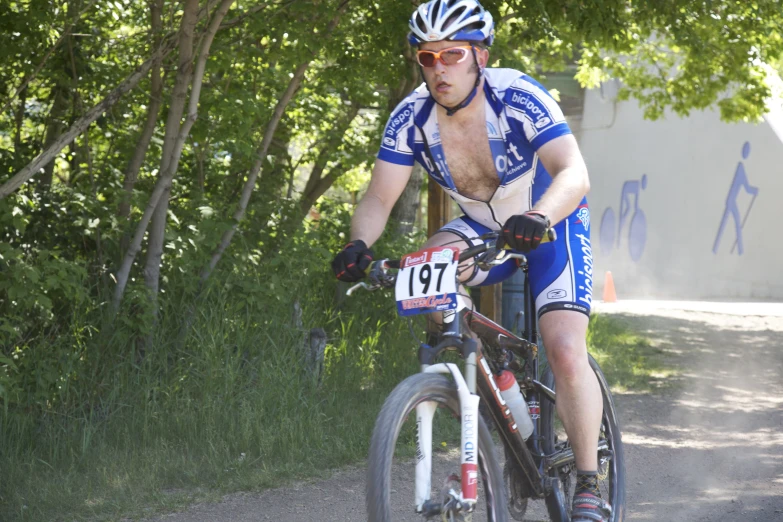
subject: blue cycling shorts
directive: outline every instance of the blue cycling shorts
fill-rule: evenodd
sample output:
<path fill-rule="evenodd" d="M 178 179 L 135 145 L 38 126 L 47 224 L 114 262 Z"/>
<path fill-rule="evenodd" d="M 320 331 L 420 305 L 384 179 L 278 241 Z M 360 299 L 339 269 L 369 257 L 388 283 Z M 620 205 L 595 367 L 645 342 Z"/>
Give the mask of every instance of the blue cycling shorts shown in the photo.
<path fill-rule="evenodd" d="M 528 274 L 538 316 L 552 310 L 573 310 L 589 315 L 591 310 L 593 279 L 593 263 L 589 230 L 590 223 L 589 210 L 585 200 L 567 219 L 554 226 L 558 238 L 553 242 L 541 244 L 538 248 L 526 254 L 529 269 Z M 474 247 L 482 242 L 478 237 L 493 230 L 466 216 L 462 216 L 446 224 L 440 231 L 453 233 Z M 517 260 L 511 260 L 485 271 L 474 266 L 474 272 L 465 284 L 472 287 L 496 284 L 512 276 L 518 268 Z"/>

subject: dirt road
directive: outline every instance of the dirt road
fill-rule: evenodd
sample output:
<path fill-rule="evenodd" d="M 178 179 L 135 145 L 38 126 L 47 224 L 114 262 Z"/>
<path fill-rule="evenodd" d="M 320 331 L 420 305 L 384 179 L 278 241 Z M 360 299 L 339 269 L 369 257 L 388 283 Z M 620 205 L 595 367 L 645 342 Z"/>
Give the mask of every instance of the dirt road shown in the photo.
<path fill-rule="evenodd" d="M 616 394 L 626 451 L 628 519 L 658 521 L 783 521 L 783 307 L 766 306 L 623 303 L 600 307 L 601 312 L 615 314 L 652 339 L 664 350 L 667 363 L 681 369 L 674 386 L 655 393 Z M 184 512 L 154 519 L 159 522 L 256 521 L 364 521 L 364 469 L 356 468 L 338 472 L 328 480 L 262 492 L 227 496 L 221 503 L 196 505 Z M 530 521 L 548 520 L 542 503 L 534 502 L 527 513 Z"/>

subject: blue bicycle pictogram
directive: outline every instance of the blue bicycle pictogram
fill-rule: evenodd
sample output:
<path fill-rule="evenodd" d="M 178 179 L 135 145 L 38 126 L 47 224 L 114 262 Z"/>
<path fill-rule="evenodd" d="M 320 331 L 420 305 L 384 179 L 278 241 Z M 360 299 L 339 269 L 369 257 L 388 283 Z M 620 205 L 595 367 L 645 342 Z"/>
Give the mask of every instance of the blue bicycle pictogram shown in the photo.
<path fill-rule="evenodd" d="M 750 185 L 742 160 L 738 165 L 730 188 L 726 200 L 726 205 L 714 243 L 713 248 L 713 253 L 717 254 L 718 247 L 727 222 L 730 215 L 734 220 L 736 239 L 730 251 L 733 255 L 735 247 L 738 251 L 738 255 L 742 255 L 744 251 L 742 236 L 742 231 L 749 215 L 758 192 L 758 188 Z M 752 198 L 744 217 L 740 220 L 740 212 L 737 200 L 741 189 L 744 189 Z M 748 158 L 750 151 L 750 143 L 746 142 L 743 146 L 742 153 L 743 160 Z"/>
<path fill-rule="evenodd" d="M 611 252 L 614 247 L 620 248 L 624 227 L 630 213 L 630 218 L 628 226 L 628 245 L 630 257 L 634 261 L 638 261 L 642 255 L 646 244 L 647 230 L 646 216 L 643 210 L 639 208 L 639 200 L 641 191 L 647 187 L 647 177 L 645 173 L 640 180 L 629 180 L 624 182 L 621 192 L 619 211 L 619 224 L 617 222 L 613 208 L 607 207 L 602 216 L 599 234 L 599 239 L 602 253 L 607 254 Z"/>

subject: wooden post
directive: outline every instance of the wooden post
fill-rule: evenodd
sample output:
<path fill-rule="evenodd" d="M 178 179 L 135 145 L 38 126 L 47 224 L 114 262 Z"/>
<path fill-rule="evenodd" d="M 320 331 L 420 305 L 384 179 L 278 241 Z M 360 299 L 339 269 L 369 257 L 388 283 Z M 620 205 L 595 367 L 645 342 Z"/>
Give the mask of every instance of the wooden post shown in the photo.
<path fill-rule="evenodd" d="M 480 300 L 479 309 L 481 314 L 500 325 L 502 318 L 501 312 L 502 302 L 502 282 L 494 285 L 482 287 L 480 289 Z"/>
<path fill-rule="evenodd" d="M 451 210 L 450 199 L 442 188 L 428 176 L 428 238 L 433 235 L 443 226 L 451 220 Z"/>
<path fill-rule="evenodd" d="M 452 219 L 451 206 L 451 200 L 440 186 L 430 178 L 428 178 L 428 237 L 434 234 Z M 501 304 L 502 300 L 501 285 L 497 284 L 495 285 L 481 288 L 480 293 L 480 299 L 478 306 L 482 314 L 492 320 L 500 324 L 501 318 Z"/>

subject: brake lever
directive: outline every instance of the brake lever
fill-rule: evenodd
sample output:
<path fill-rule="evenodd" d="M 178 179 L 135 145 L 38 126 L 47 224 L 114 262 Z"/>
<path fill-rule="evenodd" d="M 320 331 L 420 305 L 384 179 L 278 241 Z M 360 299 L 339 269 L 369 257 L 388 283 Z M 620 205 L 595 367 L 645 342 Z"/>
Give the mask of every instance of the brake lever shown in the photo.
<path fill-rule="evenodd" d="M 392 287 L 396 281 L 396 277 L 388 274 L 387 259 L 383 259 L 373 263 L 372 267 L 368 275 L 368 279 L 373 286 L 380 287 Z"/>
<path fill-rule="evenodd" d="M 476 257 L 475 263 L 479 268 L 483 270 L 487 270 L 491 267 L 495 265 L 496 258 L 494 258 L 498 254 L 498 250 L 493 246 L 491 246 L 483 253 Z M 490 261 L 487 261 L 488 258 L 492 258 Z"/>
<path fill-rule="evenodd" d="M 523 264 L 527 262 L 526 256 L 522 253 L 514 252 L 510 250 L 503 250 L 501 254 L 496 258 L 490 264 L 494 265 L 498 265 L 503 263 L 511 259 L 517 259 L 523 261 Z"/>
<path fill-rule="evenodd" d="M 516 259 L 521 260 L 523 264 L 527 262 L 526 255 L 506 249 L 499 250 L 495 248 L 492 248 L 479 256 L 476 261 L 476 265 L 480 268 L 486 270 L 490 269 L 492 267 L 500 265 L 511 259 Z M 491 261 L 486 261 L 486 258 L 496 256 Z"/>
<path fill-rule="evenodd" d="M 363 288 L 368 290 L 371 291 L 380 288 L 380 285 L 372 285 L 368 284 L 365 282 L 361 282 L 353 286 L 346 291 L 346 295 L 349 296 L 356 290 L 359 288 Z"/>
<path fill-rule="evenodd" d="M 373 291 L 383 287 L 392 287 L 396 281 L 396 277 L 388 275 L 386 263 L 387 259 L 383 259 L 372 263 L 370 271 L 367 276 L 369 283 L 365 282 L 361 282 L 353 286 L 346 291 L 346 295 L 350 296 L 356 289 L 363 288 L 369 291 Z"/>

